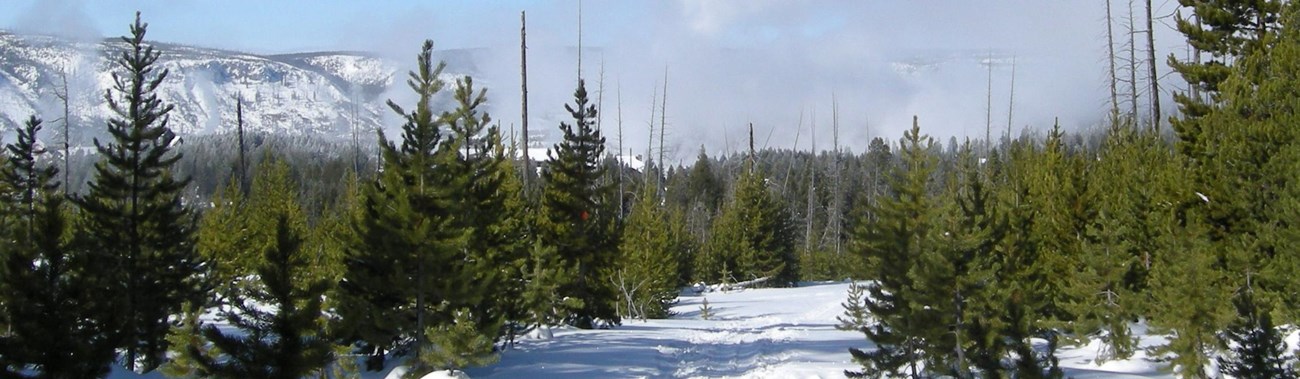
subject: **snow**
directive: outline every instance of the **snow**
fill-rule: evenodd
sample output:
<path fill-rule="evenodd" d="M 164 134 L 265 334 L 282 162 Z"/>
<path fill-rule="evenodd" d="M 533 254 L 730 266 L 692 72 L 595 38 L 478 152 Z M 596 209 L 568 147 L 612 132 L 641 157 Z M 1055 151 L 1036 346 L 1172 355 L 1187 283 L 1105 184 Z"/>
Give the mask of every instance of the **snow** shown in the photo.
<path fill-rule="evenodd" d="M 523 339 L 515 349 L 506 351 L 496 365 L 465 370 L 473 378 L 596 378 L 621 377 L 742 378 L 844 378 L 843 371 L 861 368 L 851 361 L 847 348 L 871 349 L 872 345 L 861 333 L 836 330 L 837 318 L 843 311 L 840 304 L 846 299 L 849 283 L 806 283 L 799 288 L 761 289 L 683 295 L 673 310 L 677 315 L 668 320 L 625 320 L 622 326 L 606 330 L 554 329 L 552 339 L 541 340 Z M 1173 378 L 1166 365 L 1148 356 L 1145 349 L 1166 342 L 1165 336 L 1146 335 L 1144 326 L 1134 325 L 1140 337 L 1140 350 L 1130 359 L 1095 364 L 1101 345 L 1096 342 L 1083 346 L 1064 346 L 1057 353 L 1067 376 L 1078 378 Z M 710 320 L 700 319 L 700 304 L 707 297 L 711 311 Z"/>
<path fill-rule="evenodd" d="M 566 327 L 548 328 L 538 335 L 522 337 L 515 348 L 505 351 L 497 364 L 453 373 L 442 370 L 427 374 L 423 378 L 729 378 L 844 378 L 844 370 L 857 370 L 848 353 L 849 348 L 871 349 L 873 345 L 860 333 L 835 329 L 850 284 L 846 282 L 806 283 L 796 288 L 766 289 L 747 289 L 698 293 L 687 289 L 672 309 L 676 316 L 663 320 L 625 320 L 622 326 L 601 330 L 582 330 Z M 1139 337 L 1139 348 L 1132 358 L 1098 363 L 1102 345 L 1096 341 L 1080 346 L 1064 346 L 1056 353 L 1067 376 L 1080 379 L 1095 378 L 1173 378 L 1167 364 L 1148 354 L 1151 348 L 1167 342 L 1166 335 L 1148 334 L 1144 324 L 1133 324 L 1134 334 Z M 363 372 L 360 377 L 368 379 L 400 378 L 407 373 L 407 367 L 400 365 L 402 358 L 388 360 L 389 369 L 379 372 Z M 108 377 L 117 379 L 162 378 L 158 372 L 141 375 L 128 372 L 119 367 Z M 710 310 L 709 320 L 701 319 L 700 306 L 707 297 Z M 1300 334 L 1293 333 L 1286 339 L 1293 348 L 1300 340 Z M 1046 341 L 1034 341 L 1040 348 Z"/>

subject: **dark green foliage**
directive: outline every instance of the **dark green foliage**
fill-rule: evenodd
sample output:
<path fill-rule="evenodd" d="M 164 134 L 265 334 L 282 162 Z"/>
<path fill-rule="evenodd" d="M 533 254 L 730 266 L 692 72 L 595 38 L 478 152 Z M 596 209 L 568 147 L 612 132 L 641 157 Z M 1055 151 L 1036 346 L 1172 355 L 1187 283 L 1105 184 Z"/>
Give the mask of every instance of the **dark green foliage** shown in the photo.
<path fill-rule="evenodd" d="M 8 322 L 7 331 L 0 339 L 0 376 L 48 378 L 97 377 L 107 374 L 114 353 L 105 329 L 92 312 L 87 283 L 82 274 L 87 270 L 85 256 L 68 237 L 69 218 L 58 183 L 53 181 L 58 171 L 53 167 L 41 167 L 38 161 L 45 151 L 36 146 L 36 137 L 42 122 L 33 116 L 18 132 L 16 141 L 6 146 L 3 165 L 0 169 L 0 181 L 9 191 L 0 199 L 9 227 L 0 230 L 4 240 L 0 247 L 4 273 L 0 278 L 1 317 Z"/>
<path fill-rule="evenodd" d="M 204 298 L 206 291 L 202 282 L 205 267 L 195 252 L 192 239 L 194 224 L 189 208 L 180 201 L 188 181 L 174 178 L 171 168 L 180 157 L 171 149 L 176 136 L 166 126 L 172 106 L 163 104 L 155 92 L 169 71 L 154 66 L 160 54 L 144 42 L 146 24 L 141 23 L 138 12 L 130 36 L 121 38 L 125 48 L 115 62 L 120 71 L 113 72 L 114 86 L 104 95 L 115 116 L 108 122 L 109 142 L 94 141 L 101 158 L 95 166 L 95 174 L 88 193 L 74 199 L 85 217 L 79 226 L 89 237 L 92 265 L 97 268 L 87 276 L 97 291 L 90 307 L 101 310 L 102 321 L 111 326 L 114 344 L 125 351 L 124 362 L 129 369 L 151 370 L 159 365 L 167 348 L 168 318 L 179 312 L 183 303 Z"/>
<path fill-rule="evenodd" d="M 293 225 L 289 215 L 283 214 L 276 221 L 274 245 L 264 249 L 261 264 L 256 268 L 257 282 L 245 286 L 227 301 L 230 310 L 221 313 L 225 321 L 241 331 L 242 335 L 225 333 L 215 325 L 207 325 L 201 328 L 201 335 L 219 352 L 215 358 L 207 351 L 193 346 L 186 352 L 200 366 L 198 373 L 205 377 L 232 378 L 300 378 L 319 371 L 332 360 L 332 344 L 319 332 L 323 324 L 322 299 L 330 283 L 310 274 L 311 261 L 303 249 L 303 238 Z"/>
<path fill-rule="evenodd" d="M 501 139 L 498 126 L 489 126 L 490 116 L 479 109 L 486 101 L 486 90 L 474 91 L 472 78 L 466 77 L 457 81 L 454 97 L 459 107 L 452 112 L 444 113 L 442 117 L 452 131 L 451 145 L 458 152 L 455 164 L 450 167 L 452 181 L 451 193 L 456 222 L 467 234 L 460 259 L 466 262 L 464 270 L 473 285 L 446 306 L 451 310 L 460 310 L 452 330 L 463 331 L 469 326 L 462 325 L 462 319 L 473 320 L 483 338 L 494 343 L 502 324 L 510 320 L 523 320 L 523 311 L 518 299 L 523 290 L 522 270 L 527 257 L 526 244 L 526 223 L 521 181 Z M 443 347 L 443 351 L 459 354 L 456 350 Z"/>
<path fill-rule="evenodd" d="M 1237 296 L 1233 301 L 1239 316 L 1225 331 L 1226 340 L 1230 342 L 1232 348 L 1230 352 L 1217 358 L 1223 373 L 1242 379 L 1287 378 L 1296 377 L 1297 373 L 1288 360 L 1284 336 L 1273 323 L 1270 310 L 1259 305 L 1248 291 Z"/>
<path fill-rule="evenodd" d="M 770 277 L 770 283 L 779 286 L 793 285 L 798 279 L 798 257 L 794 248 L 795 236 L 789 213 L 785 206 L 769 188 L 767 177 L 752 163 L 737 177 L 733 190 L 733 196 L 715 219 L 710 238 L 697 261 L 696 273 L 697 279 L 709 281 L 743 281 Z M 724 268 L 732 273 L 732 277 L 723 277 Z"/>
<path fill-rule="evenodd" d="M 673 226 L 669 224 L 667 212 L 659 203 L 653 187 L 645 186 L 625 223 L 619 251 L 621 255 L 611 279 L 618 291 L 620 315 L 643 320 L 649 318 L 666 318 L 669 314 L 668 309 L 678 296 L 678 253 L 671 234 Z"/>
<path fill-rule="evenodd" d="M 935 166 L 935 159 L 931 154 L 932 140 L 920 133 L 919 125 L 914 121 L 912 129 L 905 133 L 901 152 L 903 163 L 891 172 L 892 195 L 877 200 L 871 207 L 872 218 L 861 222 L 855 230 L 856 252 L 865 259 L 868 276 L 867 296 L 863 298 L 866 308 L 875 319 L 875 323 L 863 328 L 865 336 L 877 345 L 877 351 L 850 350 L 855 362 L 863 366 L 865 370 L 858 375 L 879 376 L 901 375 L 905 372 L 914 377 L 921 375 L 918 366 L 922 347 L 921 320 L 914 318 L 916 308 L 913 296 L 915 285 L 909 274 L 921 253 L 932 248 L 930 235 L 934 226 L 934 200 L 928 191 Z"/>
<path fill-rule="evenodd" d="M 452 323 L 429 328 L 426 332 L 426 337 L 431 343 L 421 349 L 417 358 L 420 363 L 408 376 L 417 378 L 425 369 L 446 370 L 452 372 L 471 366 L 485 366 L 496 362 L 498 358 L 494 351 L 494 340 L 492 335 L 485 335 L 469 309 L 459 309 Z"/>
<path fill-rule="evenodd" d="M 426 327 L 450 321 L 450 311 L 444 307 L 446 302 L 457 301 L 472 282 L 460 254 L 467 233 L 456 223 L 450 187 L 450 172 L 456 158 L 453 146 L 440 130 L 447 123 L 433 113 L 431 99 L 444 86 L 438 75 L 446 64 L 432 65 L 432 41 L 426 41 L 417 59 L 418 69 L 410 74 L 408 84 L 419 98 L 414 109 L 409 112 L 390 101 L 389 106 L 405 120 L 400 149 L 379 132 L 383 171 L 375 181 L 363 189 L 363 212 L 354 223 L 355 239 L 349 244 L 345 260 L 346 270 L 340 285 L 338 311 L 341 323 L 337 326 L 344 341 L 361 341 L 384 350 L 410 341 L 422 346 Z"/>
<path fill-rule="evenodd" d="M 574 269 L 573 275 L 563 279 L 555 298 L 570 300 L 558 305 L 562 310 L 564 322 L 580 328 L 591 328 L 604 324 L 618 324 L 619 318 L 613 304 L 616 294 L 608 278 L 615 261 L 618 240 L 615 225 L 618 210 L 612 186 L 603 179 L 607 166 L 601 163 L 604 152 L 605 139 L 595 127 L 596 107 L 589 102 L 585 85 L 580 79 L 573 104 L 565 106 L 574 119 L 574 124 L 561 122 L 560 127 L 564 137 L 550 152 L 550 161 L 542 170 L 543 187 L 537 235 L 541 242 L 558 255 L 557 263 Z"/>
<path fill-rule="evenodd" d="M 988 292 L 997 286 L 995 273 L 1000 269 L 994 251 L 1006 232 L 1004 220 L 994 211 L 995 202 L 989 191 L 987 180 L 978 168 L 968 143 L 958 152 L 956 178 L 949 180 L 949 189 L 933 227 L 931 248 L 921 251 L 909 273 L 913 286 L 912 318 L 920 322 L 918 333 L 925 342 L 923 355 L 928 370 L 958 377 L 973 377 L 970 368 L 973 362 L 984 362 L 985 375 L 995 375 L 999 369 L 988 363 L 999 361 L 1004 353 L 991 341 L 1001 337 L 991 324 L 1004 312 Z"/>

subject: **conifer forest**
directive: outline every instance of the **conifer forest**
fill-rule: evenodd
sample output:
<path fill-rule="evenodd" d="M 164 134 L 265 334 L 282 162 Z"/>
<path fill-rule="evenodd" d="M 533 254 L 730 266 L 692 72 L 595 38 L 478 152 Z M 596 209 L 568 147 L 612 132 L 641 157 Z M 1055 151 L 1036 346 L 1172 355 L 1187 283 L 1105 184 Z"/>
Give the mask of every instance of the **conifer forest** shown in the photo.
<path fill-rule="evenodd" d="M 184 137 L 169 127 L 184 116 L 157 91 L 168 77 L 166 45 L 152 40 L 147 14 L 139 13 L 109 46 L 111 87 L 97 95 L 111 112 L 83 150 L 69 148 L 66 110 L 4 115 L 23 122 L 0 132 L 0 378 L 103 378 L 747 377 L 1056 378 L 1081 377 L 1300 378 L 1300 85 L 1300 3 L 1281 0 L 1178 0 L 1180 11 L 1166 19 L 1194 54 L 1155 51 L 1150 0 L 1126 6 L 1128 30 L 1107 32 L 1106 110 L 1095 129 L 1034 124 L 1017 135 L 993 125 L 979 138 L 936 137 L 922 112 L 901 135 L 876 136 L 865 146 L 841 146 L 837 116 L 833 150 L 763 147 L 764 120 L 746 120 L 745 148 L 722 153 L 701 148 L 688 163 L 663 158 L 663 114 L 650 122 L 651 140 L 633 165 L 624 153 L 622 105 L 603 77 L 572 80 L 565 104 L 528 103 L 528 72 L 522 14 L 516 53 L 524 80 L 522 131 L 512 115 L 488 114 L 496 94 L 520 92 L 447 72 L 434 39 L 408 49 L 406 71 L 394 76 L 401 96 L 385 100 L 387 128 L 353 134 L 347 142 L 245 129 L 244 108 L 266 99 L 236 99 L 232 131 Z M 554 124 L 527 125 L 529 110 L 560 115 Z M 529 131 L 556 137 L 530 155 Z M 659 357 L 640 359 L 629 353 L 580 358 L 602 347 Z M 1172 94 L 1175 108 L 1160 110 L 1161 93 Z M 835 103 L 816 105 L 841 113 L 851 106 Z"/>

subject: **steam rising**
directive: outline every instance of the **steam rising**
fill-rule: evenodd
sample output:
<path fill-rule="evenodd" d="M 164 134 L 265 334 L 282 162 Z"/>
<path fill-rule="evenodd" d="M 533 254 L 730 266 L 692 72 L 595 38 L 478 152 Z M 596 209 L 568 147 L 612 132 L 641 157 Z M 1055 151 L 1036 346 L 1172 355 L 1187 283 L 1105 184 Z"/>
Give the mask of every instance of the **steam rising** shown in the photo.
<path fill-rule="evenodd" d="M 1046 128 L 1057 118 L 1066 129 L 1089 128 L 1100 122 L 1107 110 L 1104 5 L 1095 1 L 918 2 L 802 2 L 721 0 L 691 1 L 584 2 L 582 71 L 593 100 L 599 98 L 603 63 L 602 125 L 611 151 L 616 150 L 618 97 L 621 92 L 624 149 L 644 153 L 651 115 L 652 94 L 662 94 L 667 69 L 667 147 L 670 163 L 691 161 L 701 144 L 713 154 L 743 149 L 746 124 L 754 123 L 759 147 L 810 149 L 810 129 L 816 120 L 818 150 L 831 148 L 831 96 L 838 100 L 840 146 L 860 153 L 872 137 L 898 138 L 916 114 L 924 131 L 944 142 L 950 136 L 984 138 L 987 112 L 991 112 L 991 135 Z M 530 126 L 555 140 L 576 83 L 577 2 L 353 3 L 342 4 L 230 2 L 217 6 L 198 4 L 190 10 L 158 3 L 93 3 L 36 1 L 13 24 L 17 29 L 85 37 L 102 35 L 103 25 L 125 25 L 130 9 L 141 8 L 155 40 L 256 52 L 294 52 L 314 49 L 369 51 L 397 62 L 399 75 L 384 98 L 410 102 L 403 80 L 423 39 L 433 38 L 436 49 L 475 49 L 475 84 L 488 88 L 489 110 L 507 133 L 519 125 L 519 11 L 528 11 Z M 1178 35 L 1167 26 L 1156 24 L 1157 51 L 1162 73 L 1168 73 L 1163 56 L 1185 54 Z M 1174 75 L 1161 78 L 1165 94 L 1182 86 Z M 1015 60 L 1014 110 L 1010 106 L 1011 59 Z M 1166 4 L 1155 13 L 1170 14 L 1176 5 Z M 275 28 L 296 28 L 298 33 L 284 33 Z M 985 107 L 991 91 L 992 111 Z"/>

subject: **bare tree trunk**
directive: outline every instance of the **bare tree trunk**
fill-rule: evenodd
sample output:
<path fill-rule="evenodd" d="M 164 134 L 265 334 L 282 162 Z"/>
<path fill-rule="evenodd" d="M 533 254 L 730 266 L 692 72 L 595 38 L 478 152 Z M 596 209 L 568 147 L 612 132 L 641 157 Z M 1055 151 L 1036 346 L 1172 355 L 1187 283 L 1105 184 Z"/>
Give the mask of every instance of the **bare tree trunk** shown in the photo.
<path fill-rule="evenodd" d="M 815 134 L 816 129 L 815 116 L 815 112 L 811 122 L 810 143 L 811 149 L 810 180 L 808 189 L 805 238 L 805 250 L 811 252 L 813 245 L 813 224 L 815 209 L 815 203 L 817 154 Z"/>
<path fill-rule="evenodd" d="M 642 185 L 649 185 L 650 176 L 651 174 L 654 133 L 654 122 L 658 104 L 657 105 L 658 95 L 658 86 L 656 85 L 652 94 L 652 101 L 651 112 L 648 126 L 649 129 L 646 154 L 643 160 L 644 177 L 645 183 Z"/>
<path fill-rule="evenodd" d="M 1138 116 L 1138 92 L 1137 75 L 1136 40 L 1135 36 L 1138 32 L 1134 23 L 1133 6 L 1133 0 L 1130 0 L 1129 5 L 1128 21 L 1129 33 L 1129 67 L 1131 94 L 1131 109 L 1130 118 L 1135 124 Z"/>
<path fill-rule="evenodd" d="M 992 94 L 991 90 L 992 84 L 993 62 L 992 54 L 990 50 L 987 61 L 988 67 L 986 94 L 986 99 L 987 103 L 986 108 L 986 132 L 985 141 L 986 147 L 984 153 L 987 156 L 992 145 L 991 136 L 991 120 L 992 98 Z"/>
<path fill-rule="evenodd" d="M 617 117 L 618 139 L 618 155 L 624 154 L 623 145 L 623 124 L 621 108 L 621 83 L 619 83 L 617 93 Z M 624 165 L 621 158 L 616 160 L 619 162 L 618 182 L 619 192 L 618 196 L 619 206 L 619 214 L 621 218 L 624 214 L 624 207 L 625 203 L 624 196 Z"/>
<path fill-rule="evenodd" d="M 835 256 L 841 255 L 841 249 L 843 206 L 842 179 L 843 173 L 840 172 L 840 151 L 838 147 L 838 103 L 834 92 L 832 95 L 832 117 L 833 145 L 834 149 L 832 173 L 835 179 L 832 192 L 834 197 L 832 201 L 832 210 L 828 212 L 828 228 L 832 230 L 831 238 L 833 245 Z"/>
<path fill-rule="evenodd" d="M 605 64 L 603 56 L 602 57 L 599 69 L 598 92 L 596 126 L 597 131 L 603 131 L 602 126 L 602 122 L 604 114 L 603 111 L 603 103 L 605 72 Z"/>
<path fill-rule="evenodd" d="M 526 39 L 526 17 L 525 12 L 521 11 L 521 117 L 521 134 L 523 141 L 522 154 L 524 171 L 523 175 L 524 187 L 526 192 L 532 190 L 531 179 L 533 175 L 533 171 L 529 153 L 530 141 L 529 137 L 528 124 L 529 120 L 528 113 L 528 99 L 526 59 L 527 54 Z"/>
<path fill-rule="evenodd" d="M 55 96 L 62 102 L 64 113 L 62 118 L 63 126 L 63 144 L 62 148 L 63 158 L 63 186 L 65 193 L 70 187 L 70 124 L 71 120 L 70 111 L 70 93 L 67 78 L 67 69 L 60 70 L 61 92 L 55 90 Z"/>
<path fill-rule="evenodd" d="M 663 93 L 662 94 L 660 117 L 660 126 L 659 151 L 658 158 L 660 166 L 660 172 L 657 178 L 659 181 L 657 191 L 663 199 L 664 184 L 663 182 L 666 172 L 664 154 L 664 142 L 666 135 L 666 104 L 668 76 L 668 69 L 666 65 L 664 73 Z"/>
<path fill-rule="evenodd" d="M 1152 0 L 1146 0 L 1146 29 L 1148 49 L 1147 48 L 1151 91 L 1150 95 L 1152 111 L 1152 129 L 1158 134 L 1160 129 L 1161 113 L 1158 79 L 1154 40 Z"/>
<path fill-rule="evenodd" d="M 236 104 L 237 137 L 239 157 L 239 170 L 238 177 L 240 189 L 246 193 L 248 188 L 247 173 L 246 146 L 245 144 L 242 105 L 242 96 L 236 95 Z"/>
<path fill-rule="evenodd" d="M 1116 59 L 1114 46 L 1113 23 L 1111 0 L 1106 0 L 1107 47 L 1108 51 L 1109 77 L 1109 85 L 1111 105 L 1111 120 L 1112 126 L 1116 125 L 1119 111 L 1117 85 Z"/>
<path fill-rule="evenodd" d="M 1007 132 L 1008 140 L 1012 139 L 1011 138 L 1013 120 L 1014 102 L 1016 67 L 1016 59 L 1014 56 L 1013 58 L 1011 76 L 1010 87 Z"/>

